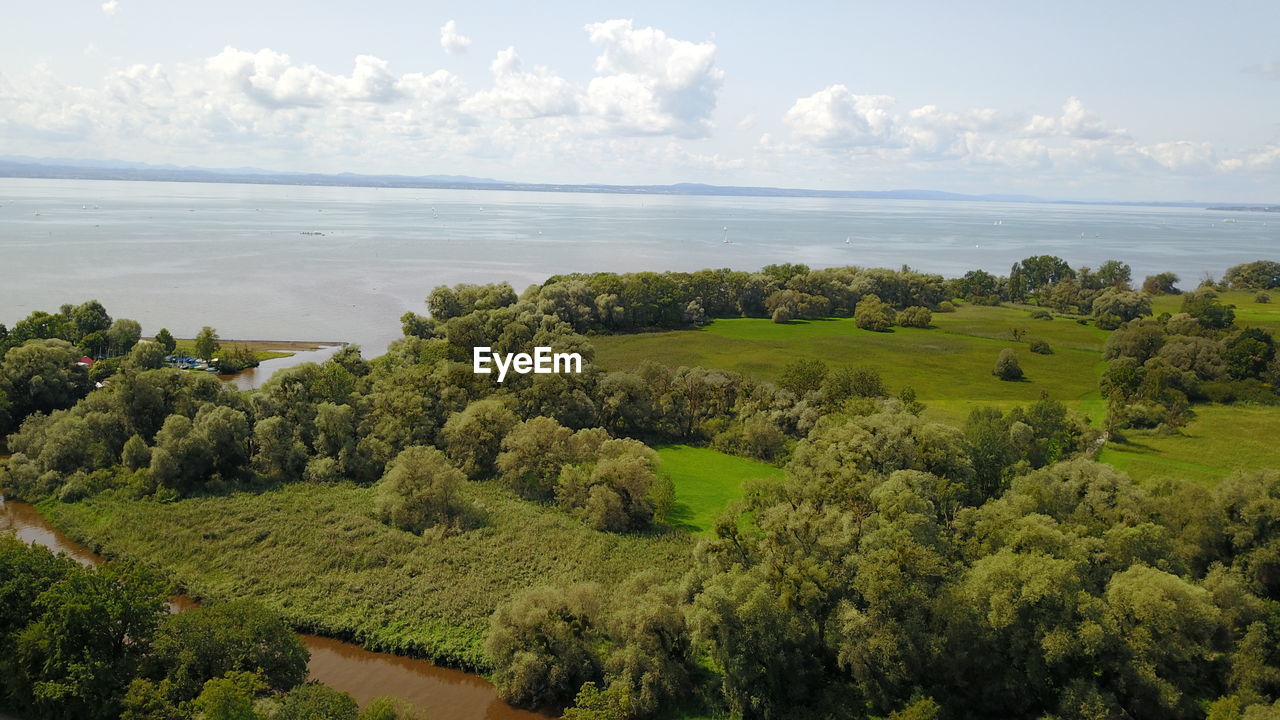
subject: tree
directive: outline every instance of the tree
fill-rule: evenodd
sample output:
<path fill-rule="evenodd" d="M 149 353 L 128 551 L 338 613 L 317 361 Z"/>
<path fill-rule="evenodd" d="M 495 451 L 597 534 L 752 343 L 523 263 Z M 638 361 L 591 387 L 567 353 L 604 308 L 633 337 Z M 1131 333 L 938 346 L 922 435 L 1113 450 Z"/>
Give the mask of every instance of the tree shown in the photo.
<path fill-rule="evenodd" d="M 235 373 L 250 367 L 256 367 L 259 363 L 255 353 L 245 345 L 237 344 L 221 350 L 217 360 L 219 370 L 224 373 Z"/>
<path fill-rule="evenodd" d="M 94 332 L 107 332 L 112 325 L 112 320 L 102 304 L 96 300 L 91 300 L 73 309 L 70 314 L 70 318 L 74 326 L 75 332 L 74 340 L 77 341 Z"/>
<path fill-rule="evenodd" d="M 1228 269 L 1223 276 L 1223 282 L 1237 289 L 1243 289 L 1266 290 L 1280 288 L 1280 262 L 1259 260 L 1234 266 Z"/>
<path fill-rule="evenodd" d="M 215 329 L 208 326 L 204 326 L 197 335 L 194 342 L 193 350 L 198 358 L 206 361 L 211 360 L 220 348 L 219 338 Z"/>
<path fill-rule="evenodd" d="M 1101 292 L 1093 301 L 1093 313 L 1095 317 L 1101 317 L 1109 315 L 1116 316 L 1125 322 L 1142 316 L 1151 314 L 1151 306 L 1150 297 L 1145 293 L 1118 289 L 1109 287 Z"/>
<path fill-rule="evenodd" d="M 1142 290 L 1151 295 L 1159 295 L 1180 294 L 1181 292 L 1175 285 L 1179 282 L 1179 278 L 1176 274 L 1169 272 L 1165 272 L 1145 277 Z"/>
<path fill-rule="evenodd" d="M 262 720 L 254 708 L 254 697 L 263 690 L 260 678 L 255 673 L 236 671 L 222 677 L 212 679 L 205 683 L 199 695 L 192 704 L 202 720 Z"/>
<path fill-rule="evenodd" d="M 141 336 L 141 326 L 137 321 L 125 318 L 121 318 L 114 322 L 106 334 L 108 342 L 108 353 L 112 356 L 119 356 L 127 354 L 138 342 Z"/>
<path fill-rule="evenodd" d="M 1260 328 L 1249 328 L 1238 333 L 1225 342 L 1223 350 L 1223 358 L 1226 363 L 1229 374 L 1234 378 L 1241 379 L 1260 376 L 1276 356 L 1275 339 L 1266 331 Z"/>
<path fill-rule="evenodd" d="M 551 500 L 554 496 L 555 482 L 564 464 L 574 461 L 570 441 L 574 433 L 552 418 L 536 417 L 516 425 L 502 440 L 500 453 L 497 458 L 497 466 L 503 483 L 524 497 L 539 500 Z"/>
<path fill-rule="evenodd" d="M 237 671 L 257 673 L 263 689 L 284 692 L 303 682 L 307 676 L 308 652 L 292 629 L 277 615 L 255 602 L 247 600 L 235 600 L 230 602 L 207 606 L 169 616 L 161 622 L 148 661 L 152 672 L 160 676 L 171 700 L 178 702 L 193 699 L 209 680 Z"/>
<path fill-rule="evenodd" d="M 25 690 L 37 715 L 52 720 L 113 720 L 119 716 L 120 702 L 129 683 L 138 673 L 143 656 L 164 612 L 168 589 L 156 577 L 136 567 L 106 567 L 75 572 L 48 589 L 39 599 L 40 616 L 18 634 L 13 658 L 27 686 Z"/>
<path fill-rule="evenodd" d="M 359 716 L 359 720 L 415 720 L 405 702 L 386 697 L 380 697 L 371 699 Z"/>
<path fill-rule="evenodd" d="M 1120 290 L 1129 290 L 1132 277 L 1131 269 L 1128 264 L 1115 260 L 1108 260 L 1101 265 L 1095 275 L 1100 285 L 1105 288 L 1114 288 Z"/>
<path fill-rule="evenodd" d="M 133 434 L 122 448 L 121 463 L 126 467 L 133 470 L 149 467 L 151 460 L 151 449 L 139 435 Z"/>
<path fill-rule="evenodd" d="M 928 328 L 932 320 L 932 313 L 928 308 L 921 306 L 909 306 L 897 315 L 897 323 L 903 327 Z"/>
<path fill-rule="evenodd" d="M 874 294 L 863 295 L 857 304 L 855 311 L 855 322 L 859 328 L 879 332 L 886 332 L 894 322 L 894 316 L 893 309 Z"/>
<path fill-rule="evenodd" d="M 415 446 L 403 450 L 388 464 L 386 472 L 376 487 L 375 503 L 379 517 L 384 522 L 404 530 L 417 533 L 428 527 L 447 524 L 458 515 L 458 488 L 466 478 L 464 474 L 450 463 L 445 455 L 433 447 Z"/>
<path fill-rule="evenodd" d="M 133 346 L 126 357 L 122 367 L 137 370 L 152 370 L 164 367 L 166 352 L 162 345 L 157 342 L 140 342 Z"/>
<path fill-rule="evenodd" d="M 283 698 L 273 720 L 358 720 L 358 707 L 355 700 L 347 693 L 336 690 L 325 685 L 314 683 L 309 683 L 297 686 Z"/>
<path fill-rule="evenodd" d="M 793 393 L 798 397 L 802 397 L 808 393 L 820 389 L 828 372 L 826 364 L 821 360 L 809 358 L 801 358 L 790 363 L 783 368 L 778 380 L 779 386 Z"/>
<path fill-rule="evenodd" d="M 1235 313 L 1232 308 L 1221 304 L 1215 292 L 1205 289 L 1183 294 L 1182 312 L 1186 313 L 1198 320 L 1205 327 L 1215 329 L 1223 329 L 1231 327 L 1235 320 Z"/>
<path fill-rule="evenodd" d="M 441 430 L 449 455 L 468 478 L 477 479 L 492 476 L 496 471 L 496 460 L 503 438 L 519 419 L 497 396 L 474 401 L 462 411 L 451 415 Z"/>
<path fill-rule="evenodd" d="M 1008 381 L 1019 380 L 1023 378 L 1024 374 L 1018 363 L 1016 355 L 1012 349 L 1004 348 L 1000 353 L 993 369 L 992 374 L 1002 380 Z"/>
<path fill-rule="evenodd" d="M 490 618 L 484 650 L 494 664 L 493 679 L 499 693 L 507 701 L 527 706 L 542 706 L 568 703 L 585 682 L 601 680 L 601 661 L 594 650 L 599 635 L 600 591 L 596 586 L 580 585 L 562 589 L 548 588 L 530 589 L 500 604 Z"/>
<path fill-rule="evenodd" d="M 158 343 L 163 347 L 167 355 L 171 355 L 176 350 L 176 341 L 167 328 L 162 328 L 157 333 L 154 339 Z"/>
<path fill-rule="evenodd" d="M 20 421 L 31 413 L 51 411 L 70 407 L 91 389 L 87 370 L 77 364 L 80 356 L 67 341 L 55 339 L 30 340 L 8 351 L 0 362 L 0 390 L 8 396 L 14 421 Z"/>
<path fill-rule="evenodd" d="M 306 447 L 297 436 L 295 427 L 284 417 L 274 416 L 261 419 L 255 424 L 253 432 L 253 441 L 256 451 L 252 457 L 252 468 L 263 477 L 278 482 L 296 481 L 300 478 L 307 462 L 307 452 Z M 156 461 L 153 453 L 153 475 Z"/>
<path fill-rule="evenodd" d="M 578 450 L 578 457 L 591 457 L 591 461 L 565 467 L 557 479 L 556 500 L 561 506 L 571 509 L 597 531 L 623 532 L 641 529 L 668 513 L 673 497 L 673 488 L 669 478 L 657 472 L 660 460 L 656 452 L 638 441 L 629 439 L 607 439 L 600 443 L 596 452 Z"/>

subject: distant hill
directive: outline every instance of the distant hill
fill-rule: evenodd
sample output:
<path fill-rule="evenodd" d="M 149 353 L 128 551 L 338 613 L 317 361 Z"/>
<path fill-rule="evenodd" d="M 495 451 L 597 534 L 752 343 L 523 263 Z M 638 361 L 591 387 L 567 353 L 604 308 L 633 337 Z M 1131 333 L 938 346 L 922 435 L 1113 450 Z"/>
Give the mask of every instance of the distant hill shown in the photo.
<path fill-rule="evenodd" d="M 1129 206 L 1201 207 L 1207 204 L 1198 202 L 1128 202 L 1050 199 L 1018 194 L 992 194 L 974 195 L 922 189 L 906 189 L 881 191 L 813 189 L 709 185 L 697 183 L 681 183 L 670 185 L 630 185 L 523 183 L 448 174 L 414 176 L 387 174 L 361 174 L 346 172 L 336 174 L 283 172 L 249 167 L 217 169 L 170 165 L 154 165 L 124 161 L 0 156 L 0 177 L 141 181 L 206 182 L 253 184 L 442 189 L 463 189 L 623 194 L 877 199 L 944 201 L 1122 205 Z M 1240 206 L 1240 210 L 1275 210 L 1264 206 Z M 1210 209 L 1238 209 L 1233 207 L 1216 206 Z"/>

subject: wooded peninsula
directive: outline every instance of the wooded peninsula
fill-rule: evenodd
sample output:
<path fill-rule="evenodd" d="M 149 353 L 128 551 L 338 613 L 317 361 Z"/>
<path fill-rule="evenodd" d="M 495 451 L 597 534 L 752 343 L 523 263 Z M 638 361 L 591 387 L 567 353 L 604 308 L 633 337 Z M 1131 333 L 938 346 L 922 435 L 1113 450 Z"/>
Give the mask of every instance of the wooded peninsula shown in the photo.
<path fill-rule="evenodd" d="M 424 310 L 402 316 L 403 336 L 373 359 L 348 344 L 326 361 L 285 368 L 252 392 L 171 365 L 179 344 L 166 330 L 142 341 L 142 328 L 91 300 L 0 327 L 0 488 L 112 561 L 96 569 L 0 536 L 0 710 L 31 718 L 162 720 L 408 719 L 416 711 L 389 698 L 365 704 L 306 678 L 307 652 L 292 631 L 309 631 L 485 674 L 508 702 L 576 720 L 882 718 L 898 720 L 1168 718 L 1252 720 L 1280 717 L 1280 471 L 1273 438 L 1280 424 L 1279 261 L 1246 262 L 1191 287 L 1170 272 L 1136 280 L 1121 260 L 1080 269 L 1045 254 L 1020 260 L 1003 276 L 977 270 L 955 278 L 903 269 L 770 265 L 759 271 L 559 274 L 518 294 L 507 284 L 435 287 Z M 541 348 L 582 357 L 581 373 L 475 374 L 471 363 L 477 346 L 505 355 Z M 209 327 L 189 345 L 198 359 L 256 362 L 253 348 L 222 348 Z M 203 606 L 169 615 L 166 599 L 180 589 Z"/>

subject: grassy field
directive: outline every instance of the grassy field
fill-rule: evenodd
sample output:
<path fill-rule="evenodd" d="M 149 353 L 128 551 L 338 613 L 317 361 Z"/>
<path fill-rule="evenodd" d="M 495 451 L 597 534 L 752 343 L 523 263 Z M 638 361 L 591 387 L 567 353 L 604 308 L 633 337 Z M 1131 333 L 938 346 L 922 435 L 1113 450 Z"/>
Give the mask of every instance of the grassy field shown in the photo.
<path fill-rule="evenodd" d="M 1275 432 L 1280 426 L 1280 408 L 1270 407 L 1212 405 L 1195 407 L 1197 417 L 1185 427 L 1181 435 L 1161 436 L 1151 431 L 1127 431 L 1128 444 L 1109 443 L 1101 454 L 1101 460 L 1123 470 L 1136 480 L 1142 481 L 1163 477 L 1172 477 L 1212 484 L 1238 470 L 1280 467 L 1280 451 L 1276 448 Z"/>
<path fill-rule="evenodd" d="M 868 366 L 878 370 L 892 390 L 911 384 L 933 418 L 961 423 L 972 408 L 987 404 L 1007 408 L 1036 401 L 1042 392 L 1097 419 L 1104 409 L 1096 382 L 1102 367 L 1100 352 L 1108 334 L 1092 326 L 1080 325 L 1068 319 L 1034 320 L 1023 308 L 963 306 L 953 313 L 934 313 L 932 329 L 898 328 L 886 334 L 858 329 L 851 318 L 776 324 L 766 319 L 723 319 L 696 330 L 594 337 L 598 364 L 611 369 L 631 369 L 648 359 L 672 366 L 695 365 L 733 370 L 758 379 L 775 380 L 786 365 L 801 357 L 821 359 L 830 366 Z M 1001 348 L 1013 348 L 1027 377 L 1023 382 L 1002 382 L 990 374 Z M 1035 355 L 1028 350 L 1029 339 L 1044 339 L 1055 352 L 1050 355 Z M 1011 334 L 1016 327 L 1027 331 L 1020 343 Z"/>
<path fill-rule="evenodd" d="M 662 459 L 662 468 L 672 478 L 675 489 L 675 507 L 671 519 L 673 524 L 698 534 L 710 531 L 718 514 L 732 500 L 740 497 L 743 481 L 756 478 L 767 479 L 782 478 L 782 469 L 761 462 L 728 455 L 713 450 L 682 445 L 672 445 L 656 448 Z"/>
<path fill-rule="evenodd" d="M 1254 291 L 1229 291 L 1219 294 L 1222 303 L 1235 306 L 1236 320 L 1239 325 L 1269 328 L 1273 330 L 1280 330 L 1280 290 L 1268 292 L 1272 299 L 1270 303 L 1258 303 L 1255 299 L 1258 293 Z M 1157 315 L 1163 312 L 1176 313 L 1181 311 L 1182 297 L 1175 295 L 1157 296 L 1153 301 L 1153 312 Z"/>
<path fill-rule="evenodd" d="M 692 537 L 673 528 L 647 535 L 619 535 L 596 532 L 557 510 L 526 502 L 489 483 L 467 483 L 464 495 L 487 514 L 487 523 L 478 529 L 442 538 L 419 537 L 387 526 L 373 518 L 371 489 L 352 486 L 293 485 L 271 492 L 185 500 L 172 503 L 115 500 L 103 497 L 77 504 L 43 503 L 40 509 L 70 536 L 104 554 L 137 559 L 155 567 L 197 599 L 223 600 L 253 596 L 284 615 L 295 628 L 355 640 L 373 649 L 419 655 L 464 668 L 488 669 L 481 648 L 488 617 L 499 602 L 530 586 L 599 582 L 608 588 L 639 569 L 654 569 L 677 578 L 688 566 Z"/>

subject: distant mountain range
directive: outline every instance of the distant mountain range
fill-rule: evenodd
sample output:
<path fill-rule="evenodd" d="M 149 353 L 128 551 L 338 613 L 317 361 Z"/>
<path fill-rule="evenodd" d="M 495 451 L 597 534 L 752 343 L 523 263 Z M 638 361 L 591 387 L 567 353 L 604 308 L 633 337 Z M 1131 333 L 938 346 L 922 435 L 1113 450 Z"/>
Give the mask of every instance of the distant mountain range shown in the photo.
<path fill-rule="evenodd" d="M 1093 204 L 1135 206 L 1204 207 L 1206 202 L 1130 202 L 1052 199 L 1016 194 L 992 194 L 974 195 L 931 190 L 909 189 L 881 191 L 829 190 L 766 187 L 722 186 L 694 183 L 681 183 L 670 185 L 631 185 L 520 183 L 458 175 L 424 175 L 420 176 L 343 173 L 334 174 L 287 172 L 248 167 L 232 168 L 205 168 L 188 166 L 160 165 L 113 160 L 96 160 L 0 156 L 0 177 L 56 179 L 237 183 L 246 184 L 490 190 L 623 194 L 832 198 L 1073 204 Z M 1232 210 L 1255 210 L 1266 206 L 1231 206 Z"/>

